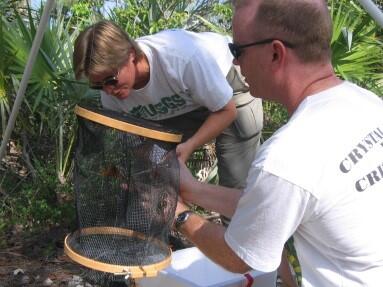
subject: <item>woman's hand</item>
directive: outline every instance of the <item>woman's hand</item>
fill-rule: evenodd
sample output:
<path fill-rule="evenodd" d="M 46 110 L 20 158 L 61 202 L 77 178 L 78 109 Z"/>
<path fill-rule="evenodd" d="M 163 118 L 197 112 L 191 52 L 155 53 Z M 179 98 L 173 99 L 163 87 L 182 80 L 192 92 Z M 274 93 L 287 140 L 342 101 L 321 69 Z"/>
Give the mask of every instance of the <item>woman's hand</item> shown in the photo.
<path fill-rule="evenodd" d="M 194 149 L 194 148 L 190 142 L 191 141 L 187 141 L 183 143 L 177 145 L 176 149 L 176 153 L 179 160 L 184 163 L 188 160 L 191 154 L 193 153 Z"/>

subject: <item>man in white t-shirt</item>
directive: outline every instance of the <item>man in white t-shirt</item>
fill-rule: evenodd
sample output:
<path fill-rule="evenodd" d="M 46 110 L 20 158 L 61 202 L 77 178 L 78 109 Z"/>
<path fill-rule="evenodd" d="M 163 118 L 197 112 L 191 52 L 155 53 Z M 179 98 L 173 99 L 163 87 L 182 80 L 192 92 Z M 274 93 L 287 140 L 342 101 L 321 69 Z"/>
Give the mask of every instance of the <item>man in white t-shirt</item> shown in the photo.
<path fill-rule="evenodd" d="M 252 95 L 284 104 L 290 115 L 289 121 L 264 143 L 258 152 L 249 173 L 244 191 L 196 182 L 181 163 L 181 186 L 183 199 L 232 217 L 228 230 L 208 222 L 189 211 L 185 205 L 179 203 L 175 222 L 178 229 L 192 241 L 208 256 L 217 263 L 234 272 L 245 272 L 250 269 L 266 272 L 274 271 L 279 264 L 284 244 L 289 237 L 293 236 L 302 272 L 302 286 L 381 286 L 383 271 L 383 229 L 380 224 L 383 216 L 383 100 L 376 95 L 351 83 L 341 81 L 334 73 L 331 63 L 330 43 L 332 27 L 326 1 L 322 0 L 236 0 L 233 22 L 234 44 L 230 44 L 230 48 L 250 87 Z"/>

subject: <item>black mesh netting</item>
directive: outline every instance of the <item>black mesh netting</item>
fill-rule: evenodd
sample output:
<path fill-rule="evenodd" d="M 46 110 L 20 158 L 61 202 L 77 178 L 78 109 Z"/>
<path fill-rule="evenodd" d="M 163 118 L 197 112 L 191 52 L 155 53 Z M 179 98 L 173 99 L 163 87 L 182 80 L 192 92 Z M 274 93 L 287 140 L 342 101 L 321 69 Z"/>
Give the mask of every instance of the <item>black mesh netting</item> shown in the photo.
<path fill-rule="evenodd" d="M 142 136 L 101 124 L 78 115 L 78 139 L 76 148 L 74 181 L 76 197 L 76 205 L 78 229 L 67 237 L 67 243 L 74 253 L 91 260 L 114 266 L 145 266 L 159 263 L 169 258 L 171 252 L 168 246 L 168 237 L 174 215 L 179 185 L 179 171 L 175 148 L 177 143 L 154 139 L 150 136 Z M 119 122 L 125 122 L 151 130 L 171 132 L 154 123 L 125 116 L 113 112 L 86 107 L 86 109 Z M 94 271 L 89 270 L 87 279 L 103 286 L 109 286 L 122 277 L 109 272 Z"/>

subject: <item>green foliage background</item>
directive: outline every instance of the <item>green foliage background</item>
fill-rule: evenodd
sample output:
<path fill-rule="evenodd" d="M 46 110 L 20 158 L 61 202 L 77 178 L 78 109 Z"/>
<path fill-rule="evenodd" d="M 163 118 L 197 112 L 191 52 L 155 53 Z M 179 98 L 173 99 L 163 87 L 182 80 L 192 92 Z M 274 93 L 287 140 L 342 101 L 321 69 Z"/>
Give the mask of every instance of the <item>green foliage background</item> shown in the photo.
<path fill-rule="evenodd" d="M 197 31 L 212 31 L 231 34 L 231 22 L 232 10 L 229 1 L 224 2 L 215 0 L 124 0 L 108 11 L 104 11 L 105 0 L 87 0 L 79 1 L 63 0 L 58 3 L 51 16 L 13 133 L 8 154 L 0 169 L 0 248 L 2 243 L 2 234 L 17 224 L 26 229 L 36 229 L 59 224 L 70 225 L 73 221 L 74 215 L 71 183 L 73 147 L 75 139 L 76 123 L 72 108 L 80 101 L 87 100 L 97 101 L 98 93 L 88 89 L 85 83 L 75 81 L 72 69 L 73 40 L 84 27 L 103 18 L 111 19 L 125 29 L 133 38 L 171 28 L 181 28 Z M 382 31 L 356 1 L 334 0 L 329 2 L 334 22 L 334 35 L 332 40 L 334 68 L 339 76 L 373 90 L 379 95 L 383 96 L 383 58 Z M 3 58 L 0 62 L 0 128 L 2 134 L 5 129 L 8 119 L 42 12 L 42 7 L 33 9 L 27 5 L 28 1 L 0 0 L 0 54 Z M 288 120 L 287 113 L 280 105 L 264 101 L 265 117 L 264 140 Z M 375 1 L 382 6 L 383 1 Z"/>

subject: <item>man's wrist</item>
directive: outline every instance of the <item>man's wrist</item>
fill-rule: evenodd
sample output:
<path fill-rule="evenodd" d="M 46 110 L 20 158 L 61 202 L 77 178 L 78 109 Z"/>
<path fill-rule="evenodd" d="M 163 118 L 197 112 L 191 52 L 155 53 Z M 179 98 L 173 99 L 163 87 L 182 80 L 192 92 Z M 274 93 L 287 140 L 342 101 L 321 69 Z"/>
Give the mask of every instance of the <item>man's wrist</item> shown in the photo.
<path fill-rule="evenodd" d="M 184 223 L 189 219 L 190 215 L 192 215 L 194 212 L 191 210 L 186 210 L 184 211 L 183 211 L 176 216 L 174 223 L 174 228 L 177 230 L 179 230 Z"/>

